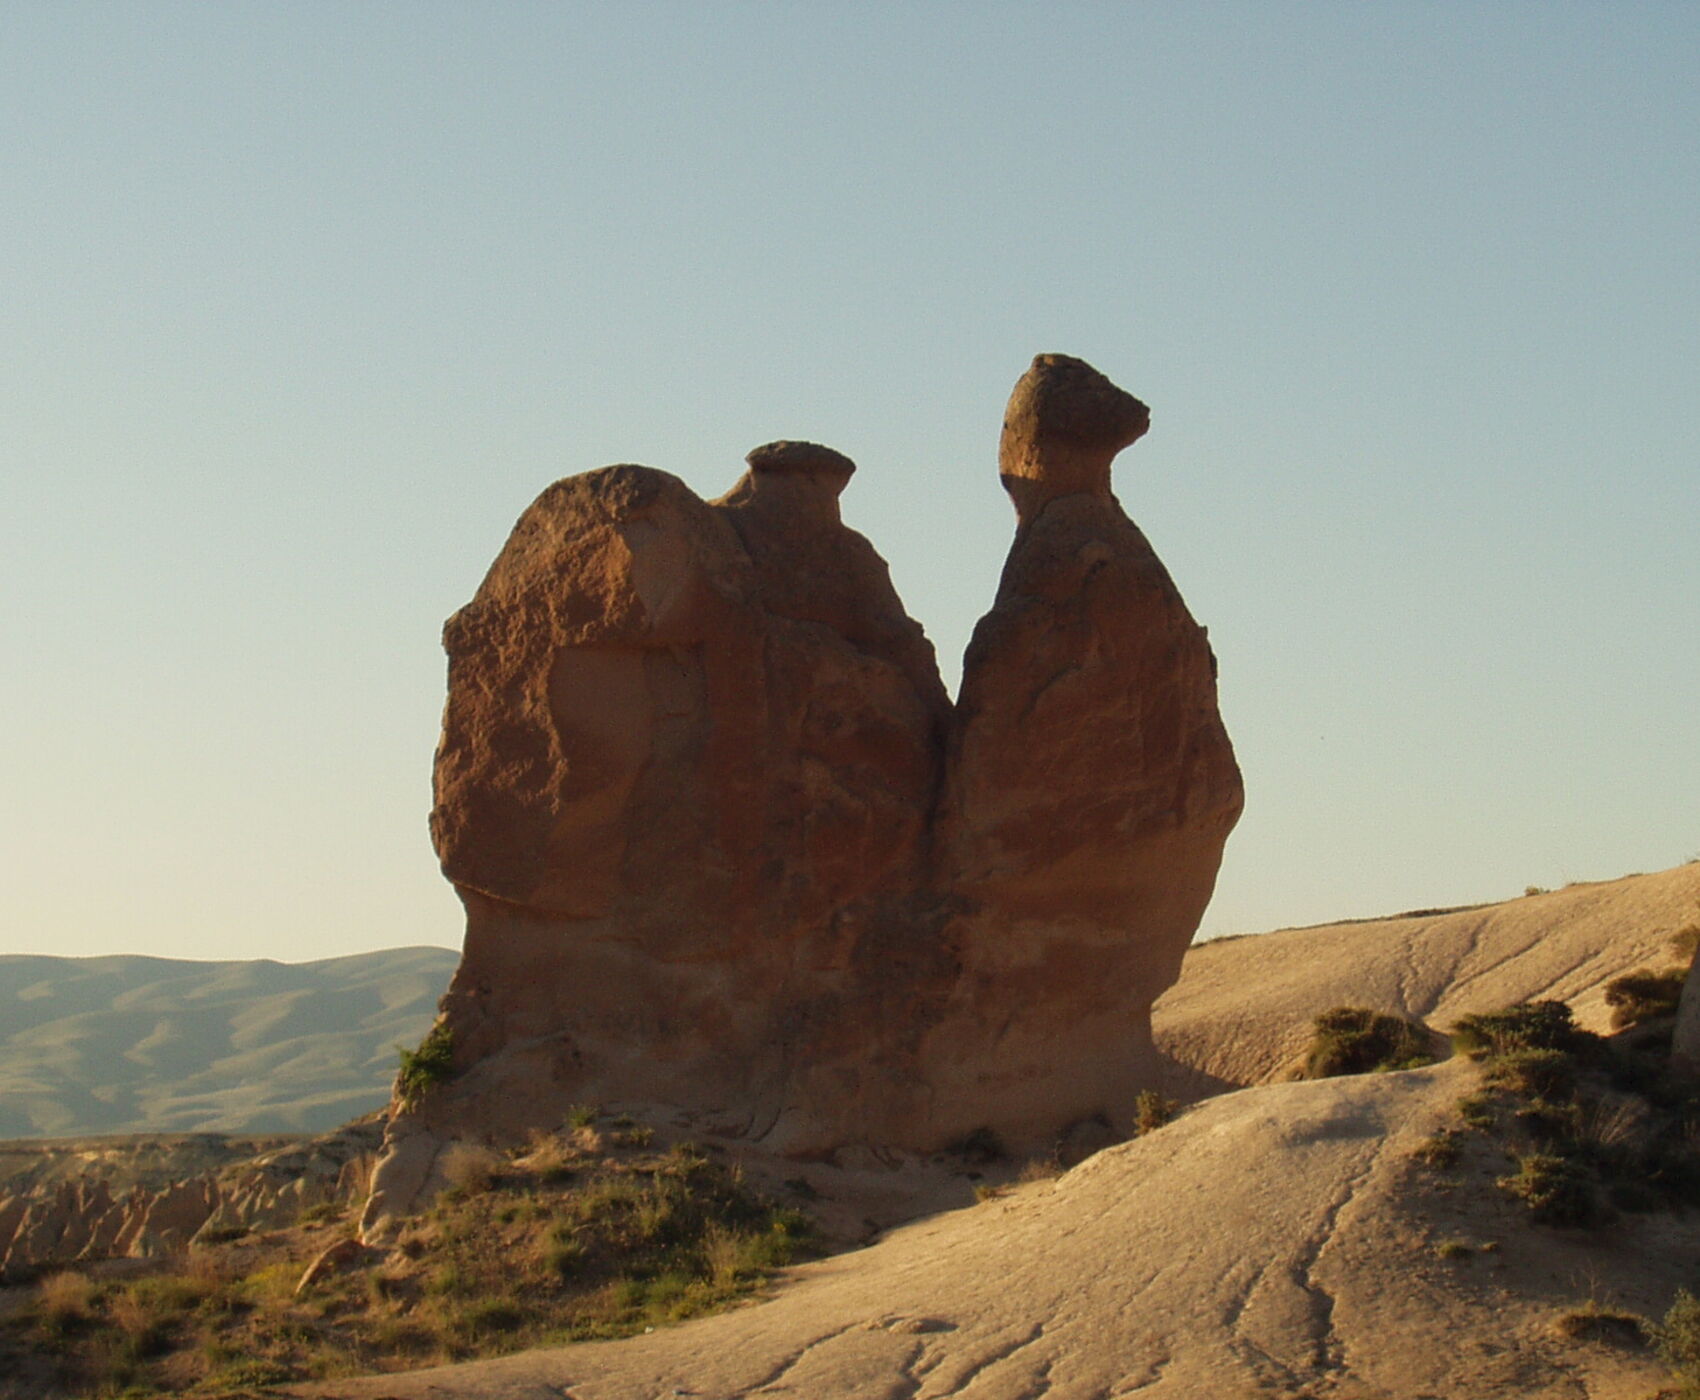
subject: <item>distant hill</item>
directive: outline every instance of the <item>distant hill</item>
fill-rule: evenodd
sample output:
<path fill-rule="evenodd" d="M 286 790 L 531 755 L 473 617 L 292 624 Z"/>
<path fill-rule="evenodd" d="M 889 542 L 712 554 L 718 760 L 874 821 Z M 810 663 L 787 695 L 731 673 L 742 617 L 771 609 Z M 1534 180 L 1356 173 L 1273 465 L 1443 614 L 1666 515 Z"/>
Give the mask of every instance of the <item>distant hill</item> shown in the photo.
<path fill-rule="evenodd" d="M 452 949 L 412 947 L 297 964 L 260 961 L 201 962 L 130 956 L 75 958 L 23 955 L 0 956 L 0 1138 L 148 1132 L 307 1133 L 327 1130 L 384 1104 L 395 1069 L 397 1044 L 413 1045 L 422 1037 L 459 958 Z"/>

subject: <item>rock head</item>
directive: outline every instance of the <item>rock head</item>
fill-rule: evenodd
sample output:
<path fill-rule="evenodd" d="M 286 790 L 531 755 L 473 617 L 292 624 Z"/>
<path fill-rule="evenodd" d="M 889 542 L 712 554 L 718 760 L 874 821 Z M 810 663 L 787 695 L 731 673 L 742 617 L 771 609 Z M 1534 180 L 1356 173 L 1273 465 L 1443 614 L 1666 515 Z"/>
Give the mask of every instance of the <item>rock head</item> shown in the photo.
<path fill-rule="evenodd" d="M 1085 362 L 1065 355 L 1039 355 L 1016 385 L 1006 409 L 999 451 L 999 473 L 1023 523 L 1037 514 L 1050 499 L 1075 494 L 1109 497 L 1111 463 L 1117 454 L 1145 434 L 1151 421 L 1148 408 Z"/>
<path fill-rule="evenodd" d="M 572 1103 L 617 1106 L 800 1155 L 861 1145 L 930 1151 L 979 1128 L 1031 1149 L 1083 1124 L 1125 1130 L 1137 1092 L 1156 1083 L 1149 1004 L 1177 975 L 1241 803 L 1239 776 L 1215 706 L 1214 657 L 1163 567 L 1109 492 L 1110 460 L 1147 427 L 1146 408 L 1079 360 L 1042 355 L 1014 389 L 999 462 L 1022 522 L 995 603 L 968 648 L 961 701 L 951 705 L 923 630 L 904 612 L 880 555 L 837 512 L 854 463 L 820 444 L 777 441 L 751 451 L 745 476 L 721 499 L 706 503 L 670 474 L 632 465 L 607 468 L 552 485 L 521 518 L 474 599 L 445 626 L 450 678 L 431 823 L 440 858 L 467 910 L 465 954 L 441 1011 L 453 1048 L 454 1078 L 416 1103 L 395 1106 L 368 1220 L 405 1209 L 430 1188 L 435 1151 L 452 1136 L 513 1136 L 556 1125 Z"/>

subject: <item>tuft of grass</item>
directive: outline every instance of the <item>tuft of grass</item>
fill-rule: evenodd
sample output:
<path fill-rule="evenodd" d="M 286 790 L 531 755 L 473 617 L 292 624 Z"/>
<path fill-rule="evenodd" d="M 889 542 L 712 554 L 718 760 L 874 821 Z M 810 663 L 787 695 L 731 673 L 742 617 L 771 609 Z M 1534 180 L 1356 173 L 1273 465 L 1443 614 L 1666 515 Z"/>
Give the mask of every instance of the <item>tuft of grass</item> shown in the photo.
<path fill-rule="evenodd" d="M 1700 1300 L 1686 1289 L 1679 1289 L 1671 1306 L 1662 1320 L 1649 1326 L 1648 1331 L 1659 1357 L 1680 1382 L 1679 1400 L 1700 1400 Z"/>
<path fill-rule="evenodd" d="M 94 1283 L 87 1275 L 72 1270 L 48 1275 L 39 1282 L 36 1304 L 43 1328 L 51 1334 L 62 1335 L 79 1329 L 91 1320 L 97 1290 Z"/>
<path fill-rule="evenodd" d="M 570 1129 L 581 1129 L 593 1127 L 601 1115 L 600 1107 L 588 1104 L 578 1104 L 570 1107 L 565 1115 L 565 1125 Z"/>
<path fill-rule="evenodd" d="M 1466 1239 L 1450 1238 L 1437 1243 L 1434 1250 L 1437 1257 L 1443 1260 L 1454 1261 L 1474 1258 L 1475 1249 Z"/>
<path fill-rule="evenodd" d="M 446 1023 L 439 1021 L 431 1027 L 416 1049 L 411 1051 L 398 1046 L 399 1066 L 394 1088 L 396 1097 L 402 1109 L 410 1111 L 418 1106 L 429 1091 L 452 1077 L 453 1067 L 452 1033 Z"/>
<path fill-rule="evenodd" d="M 1322 1013 L 1313 1020 L 1313 1038 L 1305 1059 L 1303 1077 L 1313 1079 L 1410 1068 L 1434 1062 L 1431 1039 L 1426 1027 L 1393 1015 L 1362 1007 L 1340 1006 Z"/>
<path fill-rule="evenodd" d="M 1517 1003 L 1497 1011 L 1466 1016 L 1456 1023 L 1451 1032 L 1454 1048 L 1474 1059 L 1526 1050 L 1574 1052 L 1596 1039 L 1575 1026 L 1570 1008 L 1564 1003 L 1552 999 L 1528 1003 Z"/>
<path fill-rule="evenodd" d="M 1518 1171 L 1498 1179 L 1497 1185 L 1523 1202 L 1535 1219 L 1543 1223 L 1562 1226 L 1585 1226 L 1596 1222 L 1600 1213 L 1593 1175 L 1586 1167 L 1572 1158 L 1552 1153 L 1532 1153 L 1518 1158 Z"/>
<path fill-rule="evenodd" d="M 1577 1084 L 1578 1068 L 1574 1057 L 1569 1052 L 1553 1049 L 1516 1049 L 1494 1055 L 1485 1062 L 1482 1082 L 1492 1087 L 1502 1089 L 1522 1098 L 1564 1101 L 1574 1094 Z"/>
<path fill-rule="evenodd" d="M 1137 1095 L 1134 1102 L 1133 1123 L 1135 1136 L 1142 1136 L 1154 1132 L 1172 1122 L 1181 1109 L 1178 1101 L 1169 1098 L 1154 1090 L 1145 1090 Z"/>
<path fill-rule="evenodd" d="M 489 1191 L 496 1184 L 503 1164 L 502 1159 L 495 1151 L 481 1144 L 456 1142 L 443 1154 L 442 1171 L 451 1188 L 465 1195 Z"/>
<path fill-rule="evenodd" d="M 1561 1314 L 1553 1323 L 1553 1330 L 1559 1336 L 1568 1340 L 1597 1342 L 1609 1345 L 1633 1347 L 1644 1346 L 1648 1339 L 1648 1325 L 1645 1319 L 1634 1313 L 1603 1306 L 1591 1300 L 1584 1305 Z"/>
<path fill-rule="evenodd" d="M 1611 1027 L 1616 1030 L 1675 1015 L 1686 975 L 1686 968 L 1659 972 L 1639 969 L 1606 983 L 1604 995 L 1607 1005 L 1612 1008 Z"/>
<path fill-rule="evenodd" d="M 1469 1128 L 1480 1130 L 1490 1129 L 1494 1127 L 1497 1121 L 1491 1100 L 1483 1095 L 1471 1095 L 1460 1098 L 1457 1102 L 1456 1109 L 1464 1125 Z"/>
<path fill-rule="evenodd" d="M 1436 1170 L 1447 1170 L 1457 1165 L 1462 1152 L 1457 1133 L 1449 1129 L 1441 1129 L 1426 1139 L 1413 1152 L 1412 1157 L 1423 1165 Z"/>

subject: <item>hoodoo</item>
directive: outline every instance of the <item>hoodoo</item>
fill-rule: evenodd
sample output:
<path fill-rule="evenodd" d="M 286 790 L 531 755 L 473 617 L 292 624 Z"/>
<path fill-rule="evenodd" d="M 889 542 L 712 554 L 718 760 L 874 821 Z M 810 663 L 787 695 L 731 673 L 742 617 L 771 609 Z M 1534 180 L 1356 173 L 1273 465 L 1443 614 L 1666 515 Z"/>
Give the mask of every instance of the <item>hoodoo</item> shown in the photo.
<path fill-rule="evenodd" d="M 1146 407 L 1079 360 L 1047 354 L 1015 386 L 998 456 L 1019 524 L 995 605 L 973 634 L 955 707 L 941 684 L 932 647 L 899 601 L 882 558 L 838 513 L 854 463 L 818 444 L 776 441 L 749 453 L 747 474 L 721 499 L 706 503 L 666 472 L 620 465 L 557 482 L 524 513 L 473 600 L 445 626 L 450 675 L 431 826 L 441 861 L 468 911 L 464 957 L 441 1009 L 455 1072 L 417 1101 L 395 1105 L 367 1223 L 409 1208 L 431 1187 L 435 1156 L 454 1137 L 509 1137 L 558 1124 L 570 1105 L 590 1102 L 801 1155 L 861 1144 L 927 1151 L 981 1127 L 1017 1146 L 1038 1146 L 1086 1119 L 1117 1131 L 1154 1074 L 1149 1006 L 1176 977 L 1242 802 L 1239 774 L 1216 708 L 1214 657 L 1161 563 L 1110 492 L 1110 461 L 1148 427 Z"/>

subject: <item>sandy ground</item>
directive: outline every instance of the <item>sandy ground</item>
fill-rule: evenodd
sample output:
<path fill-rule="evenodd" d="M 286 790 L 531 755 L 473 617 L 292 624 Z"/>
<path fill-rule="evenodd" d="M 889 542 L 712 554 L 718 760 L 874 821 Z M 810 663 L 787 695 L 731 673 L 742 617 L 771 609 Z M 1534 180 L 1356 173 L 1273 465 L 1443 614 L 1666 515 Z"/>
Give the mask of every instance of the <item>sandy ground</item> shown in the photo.
<path fill-rule="evenodd" d="M 1446 1029 L 1460 1016 L 1546 996 L 1569 1002 L 1583 1026 L 1604 1031 L 1610 1018 L 1603 991 L 1607 981 L 1637 967 L 1661 968 L 1671 964 L 1670 935 L 1700 921 L 1700 862 L 1663 872 L 1583 885 L 1449 914 L 1376 920 L 1291 930 L 1201 944 L 1188 952 L 1179 982 L 1156 1003 L 1153 1020 L 1157 1046 L 1175 1061 L 1166 1089 L 1185 1099 L 1281 1077 L 1308 1041 L 1312 1017 L 1332 1007 L 1351 1003 L 1394 1012 Z"/>
<path fill-rule="evenodd" d="M 1442 1177 L 1410 1157 L 1474 1081 L 1474 1067 L 1457 1061 L 1402 1074 L 1266 1086 L 1217 1097 L 1149 1137 L 1102 1152 L 1059 1179 L 899 1228 L 871 1247 L 790 1271 L 767 1302 L 651 1335 L 389 1377 L 297 1388 L 298 1395 L 505 1400 L 653 1400 L 654 1396 L 997 1400 L 1291 1396 L 1421 1400 L 1425 1397 L 1550 1396 L 1590 1400 L 1646 1400 L 1661 1383 L 1658 1368 L 1637 1349 L 1563 1339 L 1552 1328 L 1559 1315 L 1592 1301 L 1659 1314 L 1700 1248 L 1700 1220 L 1626 1216 L 1608 1231 L 1567 1231 L 1535 1226 L 1491 1182 L 1506 1166 L 1484 1143 L 1456 1172 Z M 1447 1260 L 1435 1252 L 1441 1240 L 1466 1240 L 1471 1254 Z"/>

